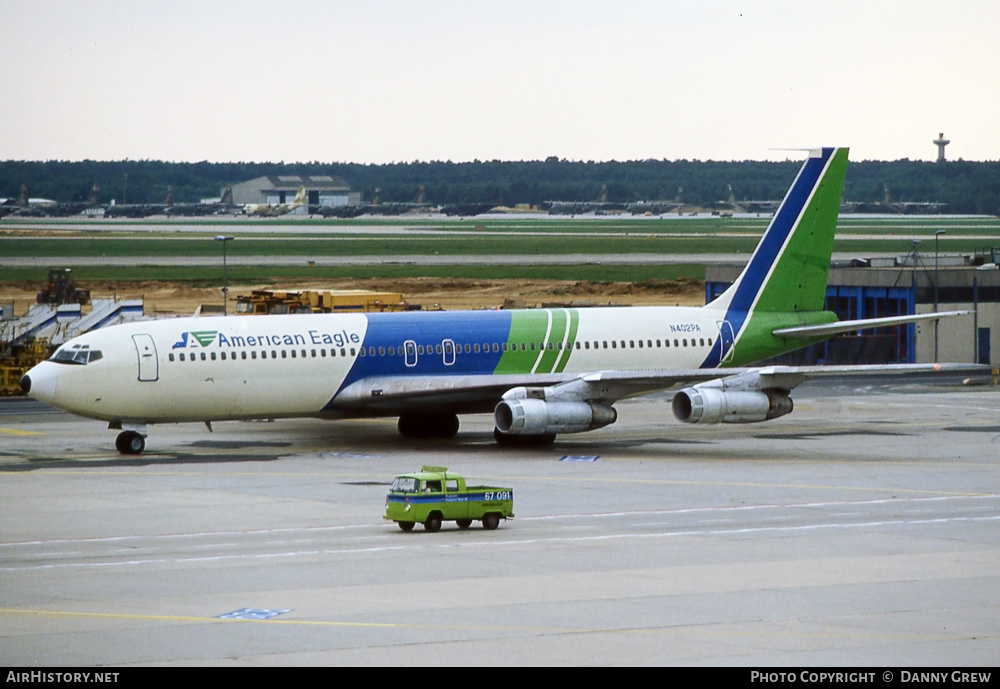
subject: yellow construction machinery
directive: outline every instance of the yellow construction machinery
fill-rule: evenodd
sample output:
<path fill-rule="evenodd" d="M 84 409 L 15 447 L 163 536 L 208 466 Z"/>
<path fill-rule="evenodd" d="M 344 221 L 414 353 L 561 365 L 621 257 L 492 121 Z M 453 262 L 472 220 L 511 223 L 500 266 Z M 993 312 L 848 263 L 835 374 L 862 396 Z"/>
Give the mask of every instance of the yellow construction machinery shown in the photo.
<path fill-rule="evenodd" d="M 324 291 L 287 291 L 253 290 L 250 294 L 238 295 L 236 299 L 236 313 L 243 315 L 254 315 L 310 313 L 369 312 L 393 312 L 415 310 L 420 310 L 420 306 L 408 304 L 401 293 L 358 290 Z"/>
<path fill-rule="evenodd" d="M 44 338 L 34 338 L 24 344 L 12 345 L 6 342 L 0 343 L 0 395 L 5 396 L 22 394 L 18 383 L 31 367 L 50 356 L 50 342 Z"/>

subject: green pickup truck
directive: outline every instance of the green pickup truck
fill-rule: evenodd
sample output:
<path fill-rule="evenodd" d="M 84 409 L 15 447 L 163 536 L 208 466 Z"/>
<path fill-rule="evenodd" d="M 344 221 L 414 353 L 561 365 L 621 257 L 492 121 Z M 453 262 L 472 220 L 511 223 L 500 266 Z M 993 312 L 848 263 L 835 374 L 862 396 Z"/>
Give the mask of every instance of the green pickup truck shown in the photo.
<path fill-rule="evenodd" d="M 425 466 L 418 472 L 396 476 L 387 495 L 384 519 L 396 522 L 403 531 L 411 531 L 416 523 L 422 523 L 426 531 L 435 532 L 440 529 L 443 521 L 455 521 L 460 529 L 466 529 L 476 520 L 481 520 L 484 528 L 490 530 L 497 528 L 501 519 L 513 518 L 513 488 L 478 486 L 467 486 L 463 477 L 442 467 Z"/>

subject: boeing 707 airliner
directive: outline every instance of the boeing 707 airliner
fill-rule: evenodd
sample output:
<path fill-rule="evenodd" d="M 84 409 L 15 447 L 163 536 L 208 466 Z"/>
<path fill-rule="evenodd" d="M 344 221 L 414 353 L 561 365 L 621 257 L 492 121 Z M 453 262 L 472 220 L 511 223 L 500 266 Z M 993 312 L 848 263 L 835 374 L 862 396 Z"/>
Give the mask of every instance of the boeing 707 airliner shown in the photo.
<path fill-rule="evenodd" d="M 869 367 L 750 367 L 753 363 L 829 338 L 836 333 L 950 315 L 943 313 L 843 322 L 822 309 L 848 153 L 846 147 L 811 150 L 742 274 L 728 290 L 704 307 L 561 308 L 530 310 L 174 318 L 131 323 L 91 332 L 70 340 L 24 376 L 20 387 L 37 400 L 79 415 L 105 421 L 120 432 L 115 445 L 122 454 L 142 453 L 150 424 L 290 417 L 336 418 L 399 417 L 398 429 L 406 437 L 449 437 L 457 434 L 461 414 L 494 413 L 496 440 L 502 444 L 550 444 L 558 434 L 590 431 L 616 422 L 618 399 L 678 387 L 671 404 L 675 418 L 688 423 L 749 423 L 777 418 L 792 411 L 791 389 L 809 377 L 870 372 L 919 372 L 942 367 L 913 365 Z"/>

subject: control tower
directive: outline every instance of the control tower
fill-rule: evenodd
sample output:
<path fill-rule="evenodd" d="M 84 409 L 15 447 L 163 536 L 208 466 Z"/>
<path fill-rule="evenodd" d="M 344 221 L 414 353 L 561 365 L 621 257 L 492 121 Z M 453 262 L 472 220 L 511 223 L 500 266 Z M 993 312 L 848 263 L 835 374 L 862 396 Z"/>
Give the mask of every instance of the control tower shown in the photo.
<path fill-rule="evenodd" d="M 945 161 L 945 148 L 950 142 L 950 140 L 944 138 L 944 133 L 939 133 L 938 139 L 932 142 L 938 147 L 938 155 L 937 162 L 941 163 Z"/>

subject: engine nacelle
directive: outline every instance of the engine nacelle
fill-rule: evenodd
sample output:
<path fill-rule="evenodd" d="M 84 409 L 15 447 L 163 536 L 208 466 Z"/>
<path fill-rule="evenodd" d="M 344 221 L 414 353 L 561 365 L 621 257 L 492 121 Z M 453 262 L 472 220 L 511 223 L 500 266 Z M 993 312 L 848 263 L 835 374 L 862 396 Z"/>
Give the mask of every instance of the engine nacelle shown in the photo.
<path fill-rule="evenodd" d="M 502 433 L 516 435 L 537 435 L 582 432 L 602 427 L 615 422 L 617 418 L 617 411 L 609 406 L 584 402 L 549 402 L 541 399 L 519 398 L 507 398 L 506 397 L 496 406 L 494 416 L 497 429 Z"/>
<path fill-rule="evenodd" d="M 786 392 L 774 390 L 756 391 L 725 391 L 712 387 L 696 386 L 678 391 L 674 396 L 671 405 L 674 416 L 682 422 L 711 424 L 724 423 L 749 423 L 770 420 L 790 413 L 793 408 L 793 402 Z"/>

